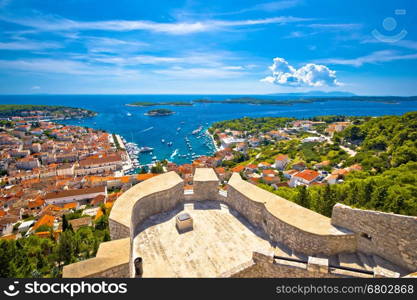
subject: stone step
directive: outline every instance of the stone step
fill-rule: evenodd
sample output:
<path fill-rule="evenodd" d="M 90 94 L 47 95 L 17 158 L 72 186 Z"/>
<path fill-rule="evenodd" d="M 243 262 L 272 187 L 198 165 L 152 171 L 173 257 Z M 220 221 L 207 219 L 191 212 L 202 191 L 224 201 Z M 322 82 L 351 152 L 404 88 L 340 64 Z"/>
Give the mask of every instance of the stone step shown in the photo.
<path fill-rule="evenodd" d="M 375 263 L 371 255 L 368 255 L 362 252 L 357 252 L 357 254 L 364 268 L 369 271 L 372 271 L 375 266 Z"/>
<path fill-rule="evenodd" d="M 364 269 L 364 267 L 361 262 L 357 254 L 355 253 L 342 253 L 338 255 L 339 263 L 340 266 L 359 269 Z"/>

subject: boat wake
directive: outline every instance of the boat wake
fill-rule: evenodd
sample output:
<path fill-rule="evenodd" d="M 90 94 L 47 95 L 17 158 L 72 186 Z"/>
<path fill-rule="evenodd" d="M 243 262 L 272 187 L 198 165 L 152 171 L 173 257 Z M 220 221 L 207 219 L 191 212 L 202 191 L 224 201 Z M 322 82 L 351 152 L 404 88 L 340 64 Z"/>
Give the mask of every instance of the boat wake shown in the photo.
<path fill-rule="evenodd" d="M 150 127 L 141 131 L 140 132 L 142 133 L 153 129 L 155 127 Z"/>
<path fill-rule="evenodd" d="M 171 154 L 170 158 L 173 159 L 178 153 L 178 149 L 174 149 L 176 150 Z"/>

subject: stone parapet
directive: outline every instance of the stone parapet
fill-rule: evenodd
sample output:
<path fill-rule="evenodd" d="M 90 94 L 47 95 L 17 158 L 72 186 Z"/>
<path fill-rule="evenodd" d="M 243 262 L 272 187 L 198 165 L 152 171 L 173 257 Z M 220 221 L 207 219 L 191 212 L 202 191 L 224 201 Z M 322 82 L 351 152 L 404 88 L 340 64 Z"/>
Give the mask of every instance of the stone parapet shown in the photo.
<path fill-rule="evenodd" d="M 276 242 L 283 243 L 293 250 L 310 255 L 322 254 L 331 255 L 343 252 L 351 253 L 356 251 L 356 236 L 351 232 L 333 226 L 328 218 L 262 189 L 241 179 L 239 173 L 234 173 L 228 183 L 227 196 L 224 201 L 233 208 L 238 211 L 255 226 L 263 229 L 269 236 L 272 241 Z"/>
<path fill-rule="evenodd" d="M 102 278 L 113 277 L 126 278 L 130 277 L 129 271 L 130 249 L 130 238 L 125 238 L 117 240 L 101 243 L 97 252 L 96 257 L 69 265 L 64 266 L 63 271 L 63 278 Z"/>
<path fill-rule="evenodd" d="M 193 186 L 194 194 L 193 201 L 199 201 L 216 200 L 218 192 L 219 180 L 213 169 L 209 168 L 196 168 L 195 173 L 193 179 Z"/>
<path fill-rule="evenodd" d="M 357 236 L 357 247 L 359 251 L 369 254 L 376 254 L 412 272 L 417 270 L 417 217 L 409 216 L 366 210 L 357 209 L 341 204 L 336 204 L 333 208 L 331 221 L 333 225 L 344 227 L 354 232 Z"/>

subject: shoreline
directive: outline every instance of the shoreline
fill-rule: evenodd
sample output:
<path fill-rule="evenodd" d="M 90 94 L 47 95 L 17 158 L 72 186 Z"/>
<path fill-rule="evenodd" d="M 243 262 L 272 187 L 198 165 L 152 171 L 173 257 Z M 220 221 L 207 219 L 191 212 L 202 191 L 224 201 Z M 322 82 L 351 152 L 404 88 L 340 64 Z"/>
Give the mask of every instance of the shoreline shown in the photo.
<path fill-rule="evenodd" d="M 221 150 L 217 145 L 213 135 L 209 133 L 208 129 L 207 128 L 206 133 L 209 137 L 210 136 L 211 139 L 216 151 L 214 152 L 217 152 Z"/>

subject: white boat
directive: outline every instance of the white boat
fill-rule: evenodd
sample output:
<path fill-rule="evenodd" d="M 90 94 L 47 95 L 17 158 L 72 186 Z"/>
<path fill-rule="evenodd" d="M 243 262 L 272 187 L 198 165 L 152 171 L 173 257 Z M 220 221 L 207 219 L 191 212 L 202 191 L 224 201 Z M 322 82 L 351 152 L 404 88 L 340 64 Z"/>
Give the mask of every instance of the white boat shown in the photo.
<path fill-rule="evenodd" d="M 132 117 L 132 115 L 129 111 L 126 115 L 130 117 L 131 115 Z"/>
<path fill-rule="evenodd" d="M 145 152 L 151 152 L 155 149 L 154 148 L 148 147 L 141 147 L 140 149 L 139 147 L 139 152 L 142 152 L 140 153 Z"/>
<path fill-rule="evenodd" d="M 201 125 L 200 127 L 193 131 L 192 132 L 193 136 L 194 135 L 200 132 L 203 128 Z"/>
<path fill-rule="evenodd" d="M 157 158 L 158 157 L 154 156 L 153 155 L 152 160 L 157 160 Z"/>
<path fill-rule="evenodd" d="M 161 143 L 165 143 L 165 140 L 163 139 L 161 139 Z"/>

